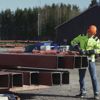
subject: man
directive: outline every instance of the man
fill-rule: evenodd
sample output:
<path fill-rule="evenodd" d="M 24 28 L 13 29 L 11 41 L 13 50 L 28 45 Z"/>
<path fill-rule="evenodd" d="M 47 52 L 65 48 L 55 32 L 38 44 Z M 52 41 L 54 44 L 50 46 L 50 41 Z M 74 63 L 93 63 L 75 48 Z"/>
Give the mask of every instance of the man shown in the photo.
<path fill-rule="evenodd" d="M 95 36 L 97 31 L 97 27 L 94 25 L 90 25 L 87 31 L 87 34 L 86 35 L 82 35 L 82 34 L 78 36 L 71 41 L 71 45 L 75 47 L 79 52 L 81 55 L 87 55 L 88 57 L 89 63 L 89 67 L 88 67 L 92 82 L 94 95 L 94 99 L 99 100 L 99 87 L 97 79 L 96 69 L 95 60 L 95 56 L 96 54 L 100 54 L 100 39 L 99 41 L 98 37 Z M 86 97 L 86 93 L 85 80 L 84 80 L 86 72 L 86 69 L 79 69 L 79 76 L 80 90 L 80 94 L 76 96 L 79 96 L 83 98 L 85 95 Z"/>

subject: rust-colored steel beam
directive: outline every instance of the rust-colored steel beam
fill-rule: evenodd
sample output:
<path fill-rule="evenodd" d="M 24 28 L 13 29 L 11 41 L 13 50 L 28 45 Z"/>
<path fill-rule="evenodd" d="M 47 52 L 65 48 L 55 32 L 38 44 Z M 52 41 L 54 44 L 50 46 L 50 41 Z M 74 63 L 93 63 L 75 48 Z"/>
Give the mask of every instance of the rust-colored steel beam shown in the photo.
<path fill-rule="evenodd" d="M 0 67 L 1 69 L 6 68 L 18 68 L 18 66 L 21 66 L 21 68 L 23 67 L 27 67 L 28 70 L 28 67 L 37 68 L 53 69 L 63 68 L 66 69 L 64 68 L 68 69 L 79 68 L 83 68 L 84 66 L 84 68 L 88 66 L 88 61 L 86 56 L 74 55 L 66 55 L 54 54 L 56 55 L 50 54 L 40 54 L 24 53 L 1 53 L 0 56 Z"/>
<path fill-rule="evenodd" d="M 39 83 L 43 85 L 50 85 L 48 86 L 57 85 L 61 85 L 61 73 L 59 72 L 60 73 L 56 72 L 58 73 L 39 73 Z"/>
<path fill-rule="evenodd" d="M 8 91 L 9 90 L 10 78 L 9 73 L 7 72 L 1 72 L 0 70 L 0 92 Z"/>
<path fill-rule="evenodd" d="M 49 73 L 51 72 L 45 73 L 39 73 L 39 83 L 43 85 L 51 85 L 49 86 L 53 85 L 56 85 L 69 84 L 69 72 L 68 71 L 66 72 L 53 72 Z"/>
<path fill-rule="evenodd" d="M 39 83 L 39 73 L 37 72 L 23 72 L 23 84 L 26 85 L 38 85 Z"/>
<path fill-rule="evenodd" d="M 23 73 L 17 73 L 11 72 L 13 73 L 9 73 L 10 77 L 10 88 L 17 87 L 22 87 L 23 85 Z"/>
<path fill-rule="evenodd" d="M 31 66 L 29 67 L 44 68 L 57 68 L 57 56 L 42 55 L 36 55 L 29 53 L 3 53 L 1 54 L 0 55 L 0 67 L 4 67 L 3 68 L 8 66 L 8 68 L 11 67 L 18 66 L 22 66 L 26 67 Z"/>

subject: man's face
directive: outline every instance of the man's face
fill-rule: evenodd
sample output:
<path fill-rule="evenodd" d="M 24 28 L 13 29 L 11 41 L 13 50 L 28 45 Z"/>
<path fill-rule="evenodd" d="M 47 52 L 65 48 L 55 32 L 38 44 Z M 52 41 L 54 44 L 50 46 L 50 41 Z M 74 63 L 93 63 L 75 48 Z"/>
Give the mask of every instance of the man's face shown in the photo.
<path fill-rule="evenodd" d="M 94 36 L 94 35 L 88 32 L 87 34 L 89 38 L 90 37 Z"/>

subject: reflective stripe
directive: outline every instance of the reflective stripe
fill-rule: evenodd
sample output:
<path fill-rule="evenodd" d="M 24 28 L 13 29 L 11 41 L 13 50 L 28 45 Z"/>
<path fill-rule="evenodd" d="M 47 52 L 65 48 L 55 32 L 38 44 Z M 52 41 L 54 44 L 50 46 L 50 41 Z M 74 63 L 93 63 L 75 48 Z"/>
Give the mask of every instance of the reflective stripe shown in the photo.
<path fill-rule="evenodd" d="M 78 36 L 71 41 L 71 44 L 74 45 L 79 43 L 80 45 L 80 49 L 85 50 L 95 50 L 96 52 L 96 54 L 100 54 L 100 39 L 99 41 L 98 37 L 93 36 L 91 37 L 86 36 L 88 35 L 84 36 L 80 35 Z M 95 54 L 94 54 L 90 56 L 89 55 L 89 60 L 90 58 L 92 62 L 95 62 Z"/>
<path fill-rule="evenodd" d="M 88 56 L 88 60 L 94 62 L 95 62 L 95 55 L 90 55 L 92 56 Z"/>

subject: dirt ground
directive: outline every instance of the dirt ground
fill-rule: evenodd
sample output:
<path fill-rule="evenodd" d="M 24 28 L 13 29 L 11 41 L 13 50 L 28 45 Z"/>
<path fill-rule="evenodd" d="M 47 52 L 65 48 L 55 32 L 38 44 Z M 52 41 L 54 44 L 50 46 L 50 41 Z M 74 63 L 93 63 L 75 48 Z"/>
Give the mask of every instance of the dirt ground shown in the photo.
<path fill-rule="evenodd" d="M 74 70 L 69 70 L 70 74 L 70 84 L 68 85 L 63 85 L 59 86 L 61 85 L 55 86 L 48 86 L 44 88 L 40 88 L 28 90 L 20 91 L 17 92 L 19 97 L 22 99 L 20 100 L 80 100 L 80 98 L 76 98 L 75 95 L 79 93 L 79 84 L 78 73 L 78 69 L 72 69 Z M 87 95 L 86 98 L 82 99 L 85 100 L 93 100 L 93 93 L 91 81 L 90 76 L 88 70 L 87 71 L 86 76 L 85 80 L 86 80 L 87 91 Z M 100 84 L 100 61 L 99 59 L 96 63 L 97 67 L 97 73 L 99 84 Z"/>

